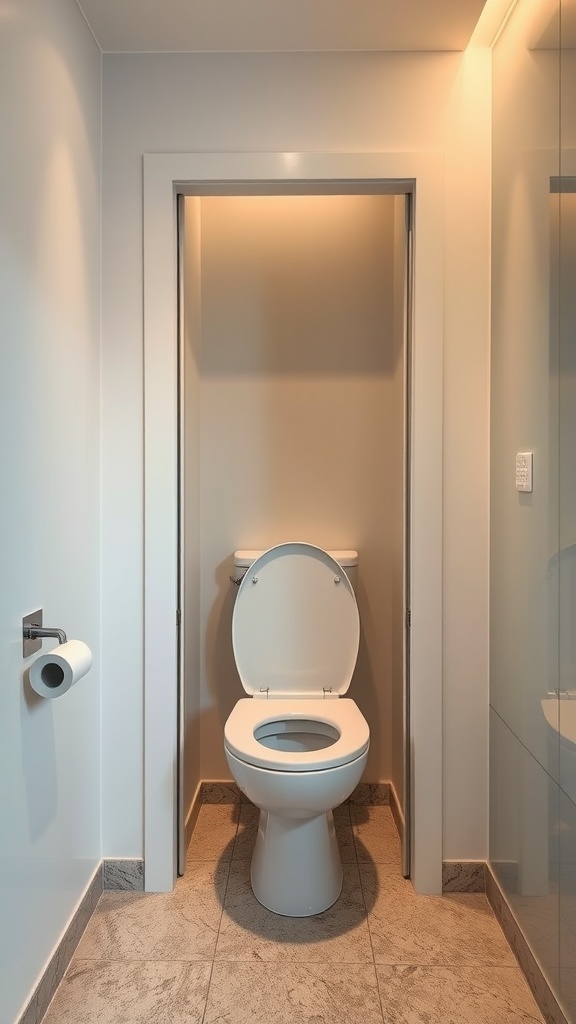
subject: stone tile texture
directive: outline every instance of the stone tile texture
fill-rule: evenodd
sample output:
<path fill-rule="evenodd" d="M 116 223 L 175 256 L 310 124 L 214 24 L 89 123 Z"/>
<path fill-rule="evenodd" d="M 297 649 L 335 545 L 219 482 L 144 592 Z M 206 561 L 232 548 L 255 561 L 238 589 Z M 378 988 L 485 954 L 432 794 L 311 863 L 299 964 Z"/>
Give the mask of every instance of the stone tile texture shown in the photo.
<path fill-rule="evenodd" d="M 471 892 L 419 897 L 400 873 L 400 846 L 385 787 L 366 787 L 333 813 L 344 870 L 343 891 L 335 906 L 314 917 L 292 919 L 273 914 L 257 902 L 250 885 L 250 861 L 257 831 L 259 811 L 225 784 L 213 784 L 200 811 L 189 848 L 186 871 L 171 893 L 104 892 L 45 1018 L 45 1024 L 279 1024 L 493 1024 L 544 1024 L 539 1010 L 484 894 Z"/>

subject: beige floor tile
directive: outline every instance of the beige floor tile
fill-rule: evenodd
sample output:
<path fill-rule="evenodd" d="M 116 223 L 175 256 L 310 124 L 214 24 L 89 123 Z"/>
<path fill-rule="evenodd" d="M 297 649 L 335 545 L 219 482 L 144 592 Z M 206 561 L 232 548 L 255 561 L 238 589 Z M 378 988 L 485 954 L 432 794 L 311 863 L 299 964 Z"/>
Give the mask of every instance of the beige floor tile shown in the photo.
<path fill-rule="evenodd" d="M 356 847 L 358 862 L 372 861 L 376 863 L 400 865 L 400 841 L 391 811 L 389 806 L 351 805 L 351 817 Z"/>
<path fill-rule="evenodd" d="M 251 859 L 253 852 L 257 834 L 260 810 L 251 804 L 241 804 L 240 809 L 240 819 L 232 853 L 232 860 Z M 342 863 L 356 863 L 357 859 L 352 828 L 348 814 L 348 822 L 343 815 L 343 823 L 336 822 L 336 832 Z"/>
<path fill-rule="evenodd" d="M 260 810 L 251 804 L 241 804 L 238 828 L 232 853 L 232 860 L 251 859 L 253 852 L 257 833 Z M 357 859 L 348 805 L 343 805 L 348 813 L 342 813 L 335 817 L 336 832 L 342 861 L 349 863 L 356 863 Z"/>
<path fill-rule="evenodd" d="M 140 893 L 104 893 L 77 949 L 75 959 L 116 960 L 209 960 L 213 957 L 221 915 L 229 864 L 192 863 L 188 865 L 186 876 L 178 880 L 173 893 L 148 894 Z"/>
<path fill-rule="evenodd" d="M 179 962 L 121 962 L 75 960 L 70 967 L 55 996 L 44 1019 L 44 1024 L 129 1024 L 200 1024 L 205 1007 L 211 968 L 211 964 L 195 964 Z"/>
<path fill-rule="evenodd" d="M 576 966 L 573 966 L 574 960 L 570 965 L 562 968 L 559 973 L 559 984 L 557 984 L 556 989 L 559 993 L 560 1001 L 562 1007 L 568 1020 L 576 1020 Z"/>
<path fill-rule="evenodd" d="M 245 859 L 251 859 L 256 838 L 260 813 L 260 809 L 250 803 L 243 803 L 238 806 L 240 806 L 240 812 L 238 830 L 235 839 L 232 855 L 232 860 Z"/>
<path fill-rule="evenodd" d="M 204 1024 L 308 1024 L 383 1024 L 374 967 L 370 965 L 303 964 L 235 963 L 217 963 L 214 968 L 210 986 Z"/>
<path fill-rule="evenodd" d="M 238 825 L 240 810 L 240 803 L 202 804 L 187 852 L 187 862 L 194 861 L 200 861 L 231 860 L 233 848 Z"/>
<path fill-rule="evenodd" d="M 203 804 L 222 804 L 239 803 L 241 798 L 240 792 L 237 786 L 234 782 L 204 782 L 202 785 L 202 800 Z"/>
<path fill-rule="evenodd" d="M 553 891 L 543 895 L 519 895 L 515 893 L 509 894 L 510 907 L 539 963 L 551 974 L 558 971 L 559 937 L 562 945 L 565 937 L 562 922 L 559 916 L 559 893 Z"/>
<path fill-rule="evenodd" d="M 273 961 L 361 963 L 373 962 L 365 910 L 357 865 L 344 864 L 344 882 L 342 892 L 337 902 L 322 914 L 306 918 L 289 918 L 272 913 L 260 905 L 252 892 L 249 876 L 249 861 L 232 861 L 216 952 L 216 961 Z"/>
<path fill-rule="evenodd" d="M 350 803 L 346 802 L 333 809 L 334 822 L 338 825 L 351 825 Z"/>
<path fill-rule="evenodd" d="M 473 1024 L 543 1024 L 543 1020 L 520 970 L 514 967 L 388 967 L 378 966 L 376 969 L 386 1024 Z"/>
<path fill-rule="evenodd" d="M 365 783 L 361 782 L 354 790 L 351 795 L 349 801 L 351 805 L 363 805 L 367 806 L 384 805 L 389 805 L 390 801 L 390 787 L 388 783 Z"/>
<path fill-rule="evenodd" d="M 364 893 L 369 912 L 368 918 L 375 962 L 379 964 L 400 965 L 440 965 L 447 966 L 470 964 L 504 966 L 515 966 L 516 962 L 484 894 L 448 894 L 441 896 L 422 896 L 415 893 L 410 881 L 402 878 L 398 873 L 381 871 L 378 875 L 373 865 L 361 865 L 360 870 Z"/>
<path fill-rule="evenodd" d="M 353 832 L 351 824 L 340 824 L 336 823 L 336 835 L 342 863 L 357 863 L 357 858 Z"/>

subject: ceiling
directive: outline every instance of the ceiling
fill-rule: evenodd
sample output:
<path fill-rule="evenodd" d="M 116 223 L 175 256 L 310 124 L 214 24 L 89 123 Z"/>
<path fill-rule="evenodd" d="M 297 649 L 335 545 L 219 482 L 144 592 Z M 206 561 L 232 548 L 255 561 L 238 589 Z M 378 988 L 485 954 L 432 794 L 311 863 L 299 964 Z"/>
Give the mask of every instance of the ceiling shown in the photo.
<path fill-rule="evenodd" d="M 225 51 L 348 51 L 465 50 L 486 0 L 77 0 L 102 49 L 108 52 L 193 51 L 202 52 Z"/>

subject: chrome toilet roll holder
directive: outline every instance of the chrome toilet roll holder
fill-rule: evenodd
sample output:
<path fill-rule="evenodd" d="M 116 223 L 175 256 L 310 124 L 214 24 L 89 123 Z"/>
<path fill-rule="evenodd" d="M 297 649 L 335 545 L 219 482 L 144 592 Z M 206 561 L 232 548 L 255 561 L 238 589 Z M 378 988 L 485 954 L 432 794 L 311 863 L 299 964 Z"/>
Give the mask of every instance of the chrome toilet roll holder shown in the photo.
<path fill-rule="evenodd" d="M 42 639 L 46 637 L 53 637 L 58 639 L 60 645 L 67 642 L 67 636 L 63 629 L 55 628 L 43 627 L 43 609 L 39 610 L 23 617 L 22 623 L 23 647 L 23 656 L 26 658 L 40 650 L 42 646 Z"/>

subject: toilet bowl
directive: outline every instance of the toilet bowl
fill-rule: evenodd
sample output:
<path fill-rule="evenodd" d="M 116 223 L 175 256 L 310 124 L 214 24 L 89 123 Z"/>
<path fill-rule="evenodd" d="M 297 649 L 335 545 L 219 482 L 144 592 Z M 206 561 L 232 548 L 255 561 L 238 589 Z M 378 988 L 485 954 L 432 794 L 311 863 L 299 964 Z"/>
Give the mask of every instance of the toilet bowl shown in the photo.
<path fill-rule="evenodd" d="M 269 910 L 288 916 L 308 916 L 322 912 L 334 903 L 341 891 L 342 869 L 331 810 L 346 799 L 360 780 L 367 759 L 369 744 L 369 726 L 353 700 L 340 696 L 348 690 L 357 658 L 359 638 L 359 616 L 352 584 L 339 562 L 330 553 L 310 544 L 286 542 L 257 556 L 240 584 L 233 615 L 232 636 L 235 660 L 243 687 L 250 696 L 237 701 L 224 727 L 224 746 L 229 769 L 241 790 L 261 811 L 251 870 L 251 884 L 256 897 Z"/>

